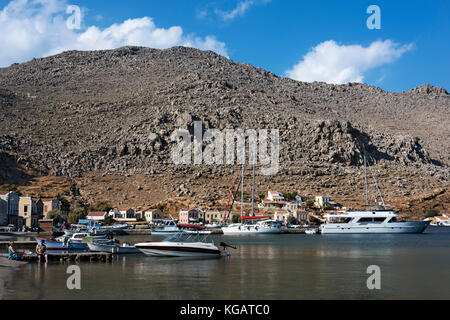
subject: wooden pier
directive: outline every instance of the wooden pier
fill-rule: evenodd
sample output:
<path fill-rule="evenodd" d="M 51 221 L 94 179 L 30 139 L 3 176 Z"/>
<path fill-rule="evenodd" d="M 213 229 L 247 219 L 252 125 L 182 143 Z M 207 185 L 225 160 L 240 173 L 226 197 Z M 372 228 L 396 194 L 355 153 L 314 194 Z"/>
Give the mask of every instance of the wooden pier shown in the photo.
<path fill-rule="evenodd" d="M 49 262 L 78 262 L 82 261 L 99 262 L 112 262 L 112 253 L 102 252 L 63 252 L 59 253 L 55 252 L 48 252 L 47 254 Z M 38 261 L 39 259 L 37 255 L 26 254 L 28 255 L 23 255 L 21 261 Z M 0 256 L 8 257 L 8 253 L 0 253 Z M 45 259 L 41 258 L 41 262 L 45 262 Z M 19 252 L 20 256 L 23 253 Z"/>

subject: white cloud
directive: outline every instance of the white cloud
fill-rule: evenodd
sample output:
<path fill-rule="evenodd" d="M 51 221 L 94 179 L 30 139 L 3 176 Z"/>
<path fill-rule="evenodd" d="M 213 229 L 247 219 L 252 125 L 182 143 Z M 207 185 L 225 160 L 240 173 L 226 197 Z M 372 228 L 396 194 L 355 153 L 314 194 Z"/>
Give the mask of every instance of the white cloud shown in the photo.
<path fill-rule="evenodd" d="M 228 56 L 225 44 L 217 40 L 214 36 L 198 37 L 194 35 L 184 35 L 181 27 L 177 26 L 166 28 L 158 28 L 150 17 L 145 17 L 127 20 L 103 29 L 96 26 L 90 26 L 81 30 L 71 30 L 67 28 L 66 22 L 70 15 L 66 14 L 67 0 L 11 0 L 0 12 L 0 44 L 2 48 L 0 52 L 0 66 L 7 66 L 15 62 L 22 62 L 35 57 L 40 57 L 58 53 L 68 50 L 89 50 L 110 49 L 128 45 L 144 46 L 161 49 L 179 45 L 194 47 L 205 50 L 211 50 L 223 55 Z"/>
<path fill-rule="evenodd" d="M 362 82 L 364 78 L 364 73 L 370 70 L 385 64 L 390 63 L 401 57 L 404 53 L 412 49 L 413 45 L 411 44 L 401 46 L 389 40 L 372 42 L 367 48 L 360 45 L 340 45 L 331 40 L 319 44 L 304 56 L 302 60 L 290 70 L 286 71 L 286 75 L 293 79 L 306 82 L 321 81 L 329 83 L 340 84 L 350 82 Z"/>
<path fill-rule="evenodd" d="M 254 0 L 246 0 L 238 3 L 236 7 L 233 10 L 227 11 L 216 10 L 216 14 L 218 14 L 224 21 L 231 20 L 239 16 L 240 16 L 244 15 L 247 10 L 254 4 Z"/>

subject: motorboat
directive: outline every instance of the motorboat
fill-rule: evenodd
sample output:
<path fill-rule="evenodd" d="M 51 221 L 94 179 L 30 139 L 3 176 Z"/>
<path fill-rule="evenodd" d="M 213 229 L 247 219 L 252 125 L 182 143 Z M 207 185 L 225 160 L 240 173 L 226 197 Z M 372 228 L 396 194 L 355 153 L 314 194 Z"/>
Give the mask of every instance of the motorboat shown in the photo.
<path fill-rule="evenodd" d="M 229 245 L 223 243 L 219 244 L 224 247 L 221 249 L 212 242 L 207 242 L 208 235 L 192 234 L 183 231 L 160 242 L 147 242 L 135 244 L 136 249 L 137 248 L 145 254 L 150 256 L 173 257 L 219 257 L 222 255 L 229 255 L 229 252 L 225 250 Z"/>
<path fill-rule="evenodd" d="M 423 233 L 430 223 L 430 221 L 399 221 L 396 213 L 392 211 L 350 211 L 345 213 L 333 214 L 326 214 L 324 217 L 326 222 L 320 226 L 320 232 L 324 234 L 361 233 Z"/>
<path fill-rule="evenodd" d="M 305 234 L 312 235 L 317 234 L 317 230 L 315 229 L 305 229 Z"/>
<path fill-rule="evenodd" d="M 325 223 L 321 225 L 319 229 L 322 234 L 386 234 L 409 233 L 423 233 L 430 223 L 430 221 L 399 221 L 398 216 L 394 211 L 385 209 L 386 205 L 384 200 L 376 178 L 374 176 L 375 188 L 375 209 L 371 209 L 368 194 L 367 172 L 366 163 L 366 157 L 364 154 L 365 200 L 366 198 L 366 210 L 362 211 L 351 211 L 332 213 L 328 213 L 324 215 Z"/>
<path fill-rule="evenodd" d="M 87 243 L 88 247 L 90 251 L 99 252 L 107 252 L 115 254 L 130 254 L 141 253 L 141 251 L 134 246 L 124 243 L 121 246 L 116 244 L 110 244 L 97 242 L 93 242 L 91 243 Z"/>
<path fill-rule="evenodd" d="M 69 241 L 64 241 L 60 239 L 56 239 L 50 238 L 50 239 L 39 237 L 34 238 L 38 244 L 43 240 L 45 241 L 45 245 L 47 250 L 69 251 L 70 250 L 87 250 L 88 246 L 87 242 L 79 241 L 75 241 L 67 240 Z M 97 239 L 92 241 L 96 243 L 108 244 L 112 245 L 116 241 L 113 239 Z"/>
<path fill-rule="evenodd" d="M 175 220 L 172 218 L 173 219 L 169 219 L 163 220 L 163 224 L 162 225 L 157 227 L 152 230 L 152 233 L 165 234 L 170 234 L 179 233 L 180 231 L 180 229 L 177 224 Z"/>
<path fill-rule="evenodd" d="M 250 234 L 277 234 L 281 233 L 281 223 L 266 216 L 242 216 L 241 219 L 241 223 L 234 223 L 222 228 L 224 235 Z"/>

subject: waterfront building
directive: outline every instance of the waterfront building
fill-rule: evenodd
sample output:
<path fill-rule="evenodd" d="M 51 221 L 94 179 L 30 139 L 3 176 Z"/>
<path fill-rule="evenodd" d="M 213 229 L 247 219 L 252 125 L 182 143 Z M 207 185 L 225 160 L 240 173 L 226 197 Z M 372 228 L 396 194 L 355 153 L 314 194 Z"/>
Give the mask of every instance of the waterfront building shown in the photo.
<path fill-rule="evenodd" d="M 268 191 L 268 193 L 267 200 L 272 201 L 285 201 L 284 196 L 281 192 L 273 191 Z"/>
<path fill-rule="evenodd" d="M 328 206 L 334 206 L 336 203 L 330 199 L 331 198 L 325 195 L 318 195 L 320 196 L 316 196 L 315 199 L 314 206 L 317 208 L 322 209 Z"/>
<path fill-rule="evenodd" d="M 224 221 L 223 220 L 225 213 L 217 210 L 213 210 L 211 211 L 206 211 L 205 214 L 205 224 L 220 224 Z"/>
<path fill-rule="evenodd" d="M 0 225 L 4 225 L 13 224 L 17 227 L 19 227 L 18 223 L 19 217 L 18 212 L 19 214 L 19 195 L 14 191 L 0 191 Z"/>
<path fill-rule="evenodd" d="M 294 217 L 297 222 L 303 224 L 305 224 L 308 220 L 309 213 L 305 210 L 301 209 L 299 209 L 295 211 L 278 211 L 274 213 L 274 219 L 276 220 L 287 222 L 290 216 Z"/>
<path fill-rule="evenodd" d="M 159 220 L 163 219 L 164 215 L 162 211 L 159 209 L 155 209 L 149 208 L 143 211 L 142 212 L 142 217 L 149 223 L 153 223 Z"/>
<path fill-rule="evenodd" d="M 133 209 L 129 208 L 113 208 L 108 214 L 112 216 L 113 216 L 114 220 L 121 221 L 136 221 L 135 212 Z"/>
<path fill-rule="evenodd" d="M 104 221 L 106 217 L 108 214 L 108 212 L 103 212 L 99 211 L 101 212 L 91 212 L 87 215 L 86 219 L 88 220 L 97 221 Z"/>
<path fill-rule="evenodd" d="M 20 228 L 24 225 L 31 228 L 35 227 L 39 227 L 39 220 L 43 218 L 43 204 L 41 200 L 37 198 L 35 198 L 28 196 L 21 196 L 19 199 L 19 216 L 18 227 Z"/>
<path fill-rule="evenodd" d="M 201 210 L 197 209 L 191 209 L 187 210 L 180 210 L 179 215 L 179 223 L 182 224 L 198 223 L 201 221 L 203 212 Z"/>
<path fill-rule="evenodd" d="M 61 202 L 56 198 L 41 198 L 41 200 L 43 204 L 43 213 L 44 217 L 47 217 L 47 213 L 53 210 L 56 210 L 61 211 Z"/>

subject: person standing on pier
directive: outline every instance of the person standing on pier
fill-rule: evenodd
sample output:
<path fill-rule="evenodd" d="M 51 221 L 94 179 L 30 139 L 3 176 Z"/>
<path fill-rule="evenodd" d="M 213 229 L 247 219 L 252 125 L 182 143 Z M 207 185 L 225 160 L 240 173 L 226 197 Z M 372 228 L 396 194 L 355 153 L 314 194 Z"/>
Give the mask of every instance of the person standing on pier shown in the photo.
<path fill-rule="evenodd" d="M 36 252 L 39 256 L 39 262 L 41 261 L 41 257 L 43 256 L 45 257 L 45 261 L 48 262 L 48 254 L 47 256 L 46 251 L 45 240 L 41 240 L 41 241 L 36 247 Z"/>

